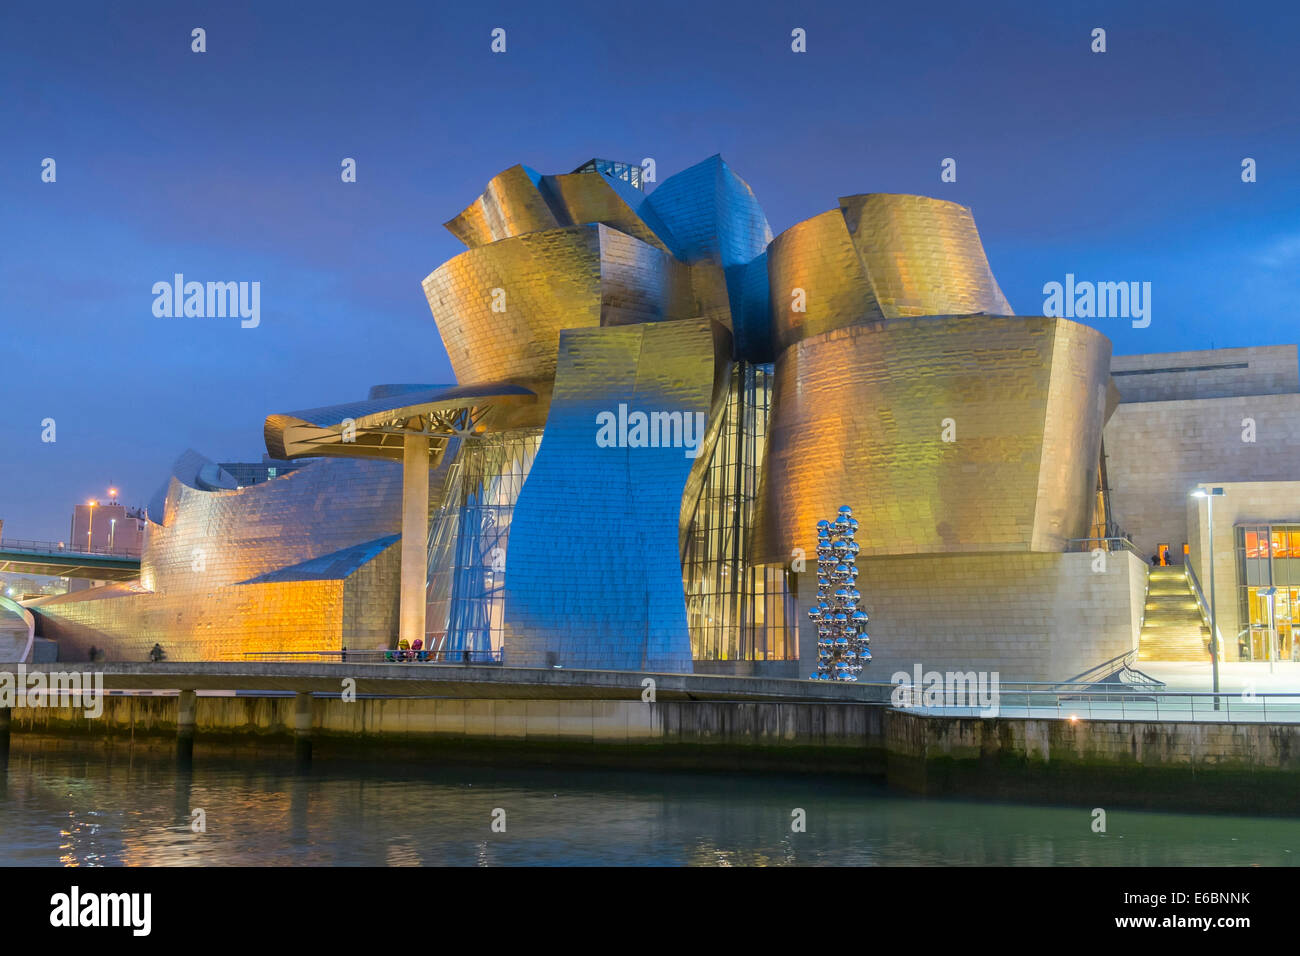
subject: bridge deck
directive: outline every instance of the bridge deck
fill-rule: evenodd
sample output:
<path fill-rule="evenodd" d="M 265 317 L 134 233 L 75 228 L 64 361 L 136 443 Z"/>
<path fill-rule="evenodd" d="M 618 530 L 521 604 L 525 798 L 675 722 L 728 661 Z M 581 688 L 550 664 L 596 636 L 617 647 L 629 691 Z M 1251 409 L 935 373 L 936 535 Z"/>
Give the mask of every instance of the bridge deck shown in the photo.
<path fill-rule="evenodd" d="M 131 555 L 88 552 L 37 546 L 26 547 L 5 542 L 0 547 L 0 571 L 39 575 L 113 581 L 132 580 L 140 576 L 140 556 Z"/>

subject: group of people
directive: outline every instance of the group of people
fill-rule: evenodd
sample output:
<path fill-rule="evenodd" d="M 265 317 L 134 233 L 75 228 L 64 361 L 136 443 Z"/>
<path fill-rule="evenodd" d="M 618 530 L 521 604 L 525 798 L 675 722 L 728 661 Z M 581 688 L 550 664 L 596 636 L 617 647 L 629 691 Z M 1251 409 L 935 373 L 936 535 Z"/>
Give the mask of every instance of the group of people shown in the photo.
<path fill-rule="evenodd" d="M 424 662 L 429 660 L 429 651 L 425 650 L 423 640 L 417 637 L 412 643 L 403 637 L 399 640 L 397 650 L 386 652 L 385 659 L 389 661 L 404 662 Z"/>

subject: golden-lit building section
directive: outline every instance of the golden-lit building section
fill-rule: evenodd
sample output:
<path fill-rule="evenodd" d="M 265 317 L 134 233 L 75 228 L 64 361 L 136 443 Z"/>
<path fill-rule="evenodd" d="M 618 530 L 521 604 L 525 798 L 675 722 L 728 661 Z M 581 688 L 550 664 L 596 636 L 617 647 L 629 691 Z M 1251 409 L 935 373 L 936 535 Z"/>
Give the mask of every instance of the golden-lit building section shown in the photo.
<path fill-rule="evenodd" d="M 116 660 L 145 660 L 154 643 L 160 643 L 170 660 L 238 659 L 248 652 L 285 651 L 302 652 L 386 646 L 396 629 L 401 509 L 401 467 L 393 463 L 325 459 L 266 482 L 227 491 L 201 490 L 172 475 L 161 520 L 149 523 L 139 583 L 111 585 L 40 600 L 37 609 L 45 636 L 58 639 L 64 660 L 85 660 L 90 646 L 110 649 Z"/>
<path fill-rule="evenodd" d="M 445 223 L 445 227 L 471 248 L 527 233 L 557 228 L 564 223 L 558 221 L 539 190 L 536 174 L 522 165 L 515 165 L 494 177 L 480 197 L 457 216 Z"/>
<path fill-rule="evenodd" d="M 903 319 L 838 329 L 803 341 L 784 352 L 776 362 L 771 436 L 754 544 L 755 561 L 783 564 L 796 552 L 815 554 L 817 519 L 851 500 L 861 527 L 858 538 L 864 556 L 987 551 L 1062 551 L 1068 539 L 1085 536 L 1090 522 L 1108 375 L 1109 342 L 1097 331 L 1062 319 L 970 316 Z"/>
<path fill-rule="evenodd" d="M 777 236 L 769 248 L 768 269 L 778 353 L 800 341 L 832 330 L 883 318 L 866 273 L 840 211 L 832 210 L 795 225 Z"/>
<path fill-rule="evenodd" d="M 611 181 L 596 173 L 585 172 L 544 177 L 546 186 L 570 224 L 603 223 L 642 241 L 667 254 L 671 250 L 658 235 L 615 189 Z"/>
<path fill-rule="evenodd" d="M 445 263 L 424 280 L 423 287 L 459 383 L 506 382 L 531 385 L 553 379 L 561 330 L 685 318 L 695 313 L 689 270 L 669 255 L 633 237 L 603 224 L 586 224 L 505 239 L 467 251 Z"/>
<path fill-rule="evenodd" d="M 871 193 L 840 198 L 840 210 L 863 265 L 884 318 L 977 313 L 1008 316 L 1013 312 L 992 274 L 970 209 L 956 203 L 917 195 Z"/>

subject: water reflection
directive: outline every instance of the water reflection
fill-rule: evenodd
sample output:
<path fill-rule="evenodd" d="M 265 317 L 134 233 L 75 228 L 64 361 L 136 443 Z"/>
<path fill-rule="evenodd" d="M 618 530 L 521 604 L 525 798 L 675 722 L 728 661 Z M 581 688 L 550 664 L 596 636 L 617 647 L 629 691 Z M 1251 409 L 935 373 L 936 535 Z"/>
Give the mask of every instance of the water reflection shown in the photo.
<path fill-rule="evenodd" d="M 1178 815 L 1111 810 L 1106 834 L 1093 833 L 1089 810 L 911 799 L 858 780 L 437 767 L 426 769 L 353 765 L 300 772 L 288 765 L 199 759 L 182 771 L 166 755 L 119 753 L 12 753 L 0 784 L 0 864 L 59 865 L 415 865 L 634 864 L 724 866 L 809 865 L 1124 865 L 1295 864 L 1300 856 L 1300 820 Z M 806 832 L 791 832 L 792 813 L 800 808 L 806 816 Z M 506 832 L 491 829 L 495 808 L 506 810 Z M 204 811 L 207 832 L 194 832 L 194 810 Z"/>

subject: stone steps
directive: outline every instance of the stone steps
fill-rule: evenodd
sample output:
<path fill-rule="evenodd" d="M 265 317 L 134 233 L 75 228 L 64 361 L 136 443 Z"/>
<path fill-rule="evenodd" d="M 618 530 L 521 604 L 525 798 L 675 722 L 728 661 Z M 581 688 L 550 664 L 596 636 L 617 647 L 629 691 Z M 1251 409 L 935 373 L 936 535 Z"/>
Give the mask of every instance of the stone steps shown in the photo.
<path fill-rule="evenodd" d="M 1203 621 L 1198 604 L 1182 567 L 1151 567 L 1148 572 L 1149 588 L 1138 652 L 1138 661 L 1205 661 L 1209 659 L 1209 630 Z"/>

